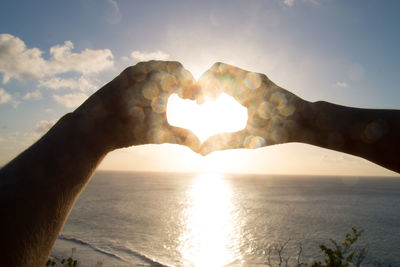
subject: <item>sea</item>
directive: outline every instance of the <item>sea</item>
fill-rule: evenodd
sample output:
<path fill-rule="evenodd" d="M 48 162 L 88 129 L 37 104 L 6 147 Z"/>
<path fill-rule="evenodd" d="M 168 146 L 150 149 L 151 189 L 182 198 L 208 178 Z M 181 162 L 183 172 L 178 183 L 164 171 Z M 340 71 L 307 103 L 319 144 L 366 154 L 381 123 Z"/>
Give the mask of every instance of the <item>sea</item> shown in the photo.
<path fill-rule="evenodd" d="M 363 251 L 366 255 L 361 266 L 400 266 L 400 177 L 295 176 L 207 173 L 169 173 L 97 171 L 77 201 L 51 253 L 52 257 L 62 258 L 71 256 L 78 260 L 79 266 L 269 266 L 280 266 L 298 266 L 298 262 L 309 263 L 325 259 L 320 245 L 334 246 L 333 240 L 340 246 L 352 228 L 364 231 L 353 246 L 355 251 Z"/>

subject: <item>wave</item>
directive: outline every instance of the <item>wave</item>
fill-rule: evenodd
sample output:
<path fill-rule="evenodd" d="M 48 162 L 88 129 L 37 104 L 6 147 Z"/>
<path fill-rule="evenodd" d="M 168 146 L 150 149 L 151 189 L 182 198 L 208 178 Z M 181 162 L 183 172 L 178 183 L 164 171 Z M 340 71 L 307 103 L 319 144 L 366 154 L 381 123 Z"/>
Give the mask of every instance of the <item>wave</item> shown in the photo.
<path fill-rule="evenodd" d="M 122 257 L 116 254 L 106 251 L 91 244 L 83 240 L 73 237 L 61 234 L 58 238 L 58 239 L 68 241 L 81 245 L 89 247 L 97 252 L 98 252 L 107 256 L 109 256 L 120 260 L 125 261 Z"/>
<path fill-rule="evenodd" d="M 156 261 L 155 259 L 150 258 L 150 257 L 138 252 L 126 247 L 120 246 L 114 246 L 112 247 L 118 250 L 134 256 L 148 263 L 153 267 L 170 267 L 168 266 Z"/>
<path fill-rule="evenodd" d="M 79 245 L 81 245 L 89 247 L 97 252 L 98 252 L 102 254 L 122 261 L 127 262 L 127 260 L 115 253 L 110 252 L 103 249 L 95 246 L 86 241 L 68 235 L 62 234 L 60 235 L 59 235 L 58 239 L 75 243 Z M 132 256 L 134 256 L 147 263 L 152 267 L 170 267 L 167 265 L 165 265 L 145 255 L 126 247 L 120 246 L 109 246 L 111 247 L 115 250 L 123 252 Z"/>

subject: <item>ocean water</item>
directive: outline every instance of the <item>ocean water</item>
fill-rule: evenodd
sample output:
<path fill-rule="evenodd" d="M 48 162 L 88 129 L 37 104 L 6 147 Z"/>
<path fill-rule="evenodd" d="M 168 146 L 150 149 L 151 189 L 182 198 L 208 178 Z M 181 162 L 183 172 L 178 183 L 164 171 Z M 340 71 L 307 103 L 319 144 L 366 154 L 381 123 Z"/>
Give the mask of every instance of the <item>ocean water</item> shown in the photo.
<path fill-rule="evenodd" d="M 322 252 L 318 249 L 321 243 L 329 244 L 329 237 L 341 242 L 352 227 L 365 230 L 356 245 L 368 248 L 368 255 L 364 262 L 372 265 L 375 260 L 400 267 L 400 178 L 289 176 L 255 175 L 197 174 L 110 172 L 98 171 L 74 207 L 66 224 L 52 251 L 53 256 L 70 256 L 72 248 L 76 248 L 74 255 L 82 266 L 95 266 L 100 262 L 105 266 L 265 266 L 269 255 L 273 264 L 277 259 L 274 247 L 287 243 L 282 255 L 290 256 L 289 263 L 294 267 L 300 244 L 302 248 L 302 262 L 308 262 L 321 258 Z"/>

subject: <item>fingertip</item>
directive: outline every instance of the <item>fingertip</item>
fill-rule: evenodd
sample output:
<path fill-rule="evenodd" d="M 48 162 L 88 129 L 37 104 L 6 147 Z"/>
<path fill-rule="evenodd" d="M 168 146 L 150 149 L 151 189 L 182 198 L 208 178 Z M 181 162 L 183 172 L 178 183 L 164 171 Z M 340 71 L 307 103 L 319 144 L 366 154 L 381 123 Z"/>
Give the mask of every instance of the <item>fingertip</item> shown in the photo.
<path fill-rule="evenodd" d="M 211 152 L 206 151 L 208 152 L 201 151 L 200 154 L 204 157 L 211 153 Z"/>
<path fill-rule="evenodd" d="M 188 130 L 183 138 L 183 145 L 187 146 L 195 152 L 196 152 L 197 154 L 200 149 L 201 144 L 200 141 L 197 136 L 196 136 L 192 133 L 189 131 Z"/>
<path fill-rule="evenodd" d="M 168 73 L 175 73 L 182 72 L 182 70 L 185 70 L 183 66 L 180 62 L 176 61 L 165 61 L 166 67 Z"/>
<path fill-rule="evenodd" d="M 186 129 L 178 127 L 170 126 L 170 131 L 172 132 L 173 136 L 172 140 L 169 140 L 170 143 L 174 143 L 187 146 L 188 147 L 192 150 L 197 153 L 200 149 L 201 145 L 200 141 L 197 136 L 190 131 Z"/>
<path fill-rule="evenodd" d="M 210 70 L 217 71 L 219 71 L 221 67 L 225 66 L 229 66 L 228 65 L 222 62 L 216 62 L 211 66 Z"/>
<path fill-rule="evenodd" d="M 201 87 L 196 83 L 194 83 L 189 85 L 183 86 L 179 96 L 183 98 L 184 99 L 197 100 L 201 94 Z"/>
<path fill-rule="evenodd" d="M 197 94 L 196 101 L 196 103 L 199 104 L 203 104 L 205 102 L 205 98 L 203 94 L 201 92 L 198 96 Z"/>
<path fill-rule="evenodd" d="M 195 100 L 197 96 L 201 91 L 201 89 L 199 85 L 194 78 L 194 77 L 191 72 L 187 70 L 182 66 L 182 67 L 178 73 L 176 73 L 176 76 L 179 84 L 179 88 L 177 92 L 180 97 L 184 99 L 188 99 Z"/>
<path fill-rule="evenodd" d="M 216 144 L 206 144 L 208 142 L 206 141 L 201 147 L 199 153 L 204 157 L 217 151 L 225 150 L 226 148 L 221 147 L 217 146 L 214 145 Z M 205 147 L 204 145 L 205 144 Z"/>

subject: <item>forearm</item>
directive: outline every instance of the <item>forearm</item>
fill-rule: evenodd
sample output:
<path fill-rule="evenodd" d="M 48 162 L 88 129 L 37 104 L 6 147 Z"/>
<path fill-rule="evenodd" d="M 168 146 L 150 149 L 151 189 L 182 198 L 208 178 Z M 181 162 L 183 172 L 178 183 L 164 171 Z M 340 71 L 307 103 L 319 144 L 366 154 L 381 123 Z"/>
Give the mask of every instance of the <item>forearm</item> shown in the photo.
<path fill-rule="evenodd" d="M 400 173 L 400 157 L 397 155 L 400 150 L 400 111 L 394 110 L 364 109 L 354 108 L 337 105 L 325 102 L 307 103 L 308 106 L 303 114 L 303 131 L 301 141 L 310 144 L 358 156 L 364 158 L 382 166 Z"/>
<path fill-rule="evenodd" d="M 43 266 L 52 247 L 76 199 L 88 182 L 94 170 L 106 153 L 98 143 L 100 141 L 91 135 L 92 130 L 88 123 L 80 117 L 72 113 L 63 117 L 45 136 L 0 170 L 0 211 L 1 215 L 0 226 L 2 241 L 0 248 L 3 263 L 8 266 Z"/>

